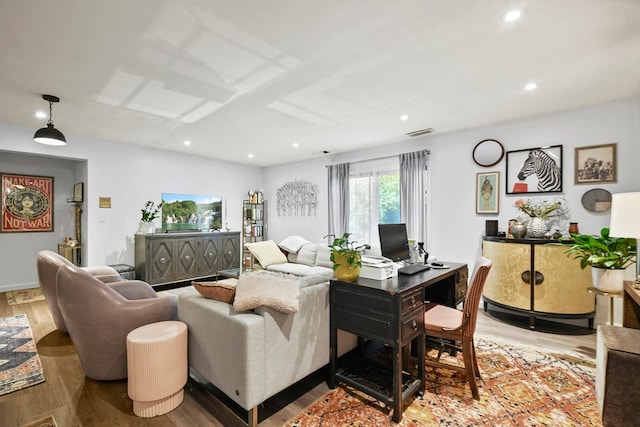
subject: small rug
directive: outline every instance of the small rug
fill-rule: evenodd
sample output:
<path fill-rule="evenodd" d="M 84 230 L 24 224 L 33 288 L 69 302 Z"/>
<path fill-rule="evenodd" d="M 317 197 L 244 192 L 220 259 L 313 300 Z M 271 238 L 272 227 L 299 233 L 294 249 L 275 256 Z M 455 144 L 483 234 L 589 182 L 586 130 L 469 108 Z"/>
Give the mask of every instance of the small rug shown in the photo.
<path fill-rule="evenodd" d="M 287 427 L 330 426 L 438 426 L 601 426 L 595 394 L 595 362 L 566 354 L 545 353 L 532 348 L 480 338 L 475 345 L 479 368 L 484 381 L 477 381 L 480 388 L 480 401 L 473 401 L 468 383 L 462 374 L 452 371 L 427 367 L 426 388 L 424 398 L 415 398 L 404 410 L 401 424 L 396 424 L 391 419 L 391 411 L 376 400 L 350 387 L 342 385 L 326 394 L 287 423 Z M 445 353 L 442 358 L 461 364 L 461 352 L 455 359 Z"/>
<path fill-rule="evenodd" d="M 0 318 L 0 395 L 19 390 L 45 381 L 42 365 L 26 314 L 18 314 L 10 317 Z"/>
<path fill-rule="evenodd" d="M 29 423 L 23 425 L 20 427 L 57 427 L 57 423 L 52 415 L 48 416 Z"/>
<path fill-rule="evenodd" d="M 40 288 L 33 288 L 24 290 L 10 291 L 6 292 L 8 303 L 10 305 L 14 305 L 28 303 L 38 301 L 43 301 L 46 299 L 42 293 Z"/>

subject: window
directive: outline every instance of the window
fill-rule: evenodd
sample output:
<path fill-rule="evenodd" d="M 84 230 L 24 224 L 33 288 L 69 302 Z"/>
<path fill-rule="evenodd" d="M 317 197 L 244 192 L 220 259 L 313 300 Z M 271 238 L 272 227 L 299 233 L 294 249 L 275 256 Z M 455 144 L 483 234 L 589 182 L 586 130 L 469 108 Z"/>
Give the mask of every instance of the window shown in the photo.
<path fill-rule="evenodd" d="M 349 230 L 352 234 L 352 239 L 359 243 L 379 246 L 378 223 L 400 223 L 400 190 L 399 167 L 397 158 L 381 159 L 351 164 L 349 176 Z"/>

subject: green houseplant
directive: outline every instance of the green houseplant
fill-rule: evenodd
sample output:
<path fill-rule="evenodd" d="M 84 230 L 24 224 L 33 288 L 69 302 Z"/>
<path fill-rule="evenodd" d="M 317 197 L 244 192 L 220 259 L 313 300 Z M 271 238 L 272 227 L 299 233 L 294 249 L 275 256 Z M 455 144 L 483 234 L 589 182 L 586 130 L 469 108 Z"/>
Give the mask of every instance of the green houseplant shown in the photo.
<path fill-rule="evenodd" d="M 580 234 L 572 234 L 573 243 L 565 253 L 574 255 L 574 259 L 579 259 L 581 268 L 585 269 L 588 265 L 592 267 L 592 275 L 594 286 L 604 291 L 617 292 L 622 290 L 625 269 L 633 264 L 637 253 L 636 240 L 628 238 L 610 237 L 608 228 L 602 228 L 599 236 Z"/>
<path fill-rule="evenodd" d="M 334 239 L 332 244 L 329 246 L 330 250 L 330 259 L 333 264 L 334 275 L 340 280 L 352 282 L 356 280 L 359 277 L 362 266 L 361 259 L 361 251 L 354 246 L 355 242 L 349 240 L 351 233 L 344 233 L 342 237 Z"/>
<path fill-rule="evenodd" d="M 155 219 L 159 217 L 162 206 L 162 202 L 157 205 L 152 201 L 147 201 L 144 206 L 141 210 L 141 219 L 139 224 L 138 233 L 143 234 L 153 234 L 155 231 L 155 226 L 153 222 Z"/>

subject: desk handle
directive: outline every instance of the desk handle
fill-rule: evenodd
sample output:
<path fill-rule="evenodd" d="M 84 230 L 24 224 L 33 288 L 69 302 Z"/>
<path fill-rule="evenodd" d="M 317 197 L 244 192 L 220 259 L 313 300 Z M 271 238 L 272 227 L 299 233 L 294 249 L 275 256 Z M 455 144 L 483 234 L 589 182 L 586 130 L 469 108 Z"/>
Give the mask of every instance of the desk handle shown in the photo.
<path fill-rule="evenodd" d="M 537 271 L 535 271 L 535 285 L 539 285 L 543 283 L 544 279 L 544 278 L 543 274 Z M 530 282 L 530 278 L 531 272 L 529 271 L 524 271 L 521 275 L 521 279 L 527 284 L 531 283 Z"/>
<path fill-rule="evenodd" d="M 414 320 L 412 320 L 411 326 L 414 331 L 417 330 L 417 322 Z"/>

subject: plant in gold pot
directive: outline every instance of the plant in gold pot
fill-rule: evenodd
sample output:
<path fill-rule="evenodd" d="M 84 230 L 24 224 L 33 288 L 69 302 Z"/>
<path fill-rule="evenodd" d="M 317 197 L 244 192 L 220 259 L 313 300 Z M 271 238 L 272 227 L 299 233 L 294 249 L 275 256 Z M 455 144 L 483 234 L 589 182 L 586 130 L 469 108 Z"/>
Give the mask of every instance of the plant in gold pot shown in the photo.
<path fill-rule="evenodd" d="M 566 253 L 575 255 L 573 259 L 580 259 L 581 269 L 592 266 L 592 278 L 595 287 L 603 291 L 612 292 L 620 292 L 623 286 L 624 270 L 633 264 L 637 251 L 635 239 L 626 238 L 610 237 L 608 228 L 602 228 L 599 236 L 595 236 L 583 234 L 572 234 L 573 242 Z"/>
<path fill-rule="evenodd" d="M 334 276 L 340 280 L 350 282 L 354 281 L 359 277 L 362 266 L 361 259 L 361 253 L 360 249 L 355 247 L 354 242 L 349 240 L 350 233 L 344 233 L 342 237 L 334 239 L 332 244 L 329 246 L 330 250 L 330 259 L 333 264 Z"/>

